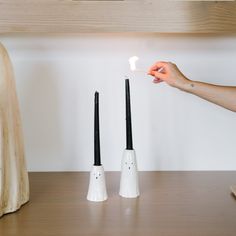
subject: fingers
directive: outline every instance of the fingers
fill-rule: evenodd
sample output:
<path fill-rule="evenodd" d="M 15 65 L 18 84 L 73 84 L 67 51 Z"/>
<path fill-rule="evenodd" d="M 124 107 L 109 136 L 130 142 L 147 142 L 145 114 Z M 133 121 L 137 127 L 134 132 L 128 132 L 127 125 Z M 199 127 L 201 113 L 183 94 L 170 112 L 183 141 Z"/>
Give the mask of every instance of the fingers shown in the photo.
<path fill-rule="evenodd" d="M 156 83 L 160 83 L 164 81 L 165 82 L 169 85 L 173 87 L 177 87 L 179 88 L 181 87 L 180 84 L 184 84 L 184 82 L 186 79 L 185 77 L 174 63 L 170 62 L 166 62 L 160 61 L 158 62 L 157 62 L 152 66 L 150 68 L 148 72 L 148 74 L 154 77 L 153 82 Z"/>
<path fill-rule="evenodd" d="M 153 71 L 157 71 L 162 68 L 166 69 L 166 67 L 167 63 L 165 62 L 160 61 L 158 62 L 157 62 L 149 68 L 148 73 L 148 74 L 153 75 L 152 73 Z"/>
<path fill-rule="evenodd" d="M 153 81 L 153 83 L 160 83 L 164 81 L 159 78 L 155 78 Z"/>
<path fill-rule="evenodd" d="M 158 78 L 162 80 L 165 80 L 166 76 L 167 75 L 162 72 L 154 71 L 150 72 L 149 74 L 155 77 L 156 78 Z"/>

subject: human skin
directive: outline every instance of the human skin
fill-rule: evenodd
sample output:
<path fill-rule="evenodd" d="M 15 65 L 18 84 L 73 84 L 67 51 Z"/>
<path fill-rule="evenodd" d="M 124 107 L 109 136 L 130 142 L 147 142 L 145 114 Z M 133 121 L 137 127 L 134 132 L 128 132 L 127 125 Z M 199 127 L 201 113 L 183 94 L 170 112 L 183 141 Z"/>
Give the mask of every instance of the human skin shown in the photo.
<path fill-rule="evenodd" d="M 171 62 L 166 62 L 160 61 L 155 63 L 155 64 L 149 68 L 148 74 L 154 77 L 153 82 L 157 84 L 163 82 L 164 82 L 173 87 L 177 88 L 181 90 L 195 95 L 204 99 L 234 112 L 236 112 L 236 86 L 225 86 L 212 84 L 196 81 L 191 80 L 184 75 L 178 68 L 175 64 Z"/>

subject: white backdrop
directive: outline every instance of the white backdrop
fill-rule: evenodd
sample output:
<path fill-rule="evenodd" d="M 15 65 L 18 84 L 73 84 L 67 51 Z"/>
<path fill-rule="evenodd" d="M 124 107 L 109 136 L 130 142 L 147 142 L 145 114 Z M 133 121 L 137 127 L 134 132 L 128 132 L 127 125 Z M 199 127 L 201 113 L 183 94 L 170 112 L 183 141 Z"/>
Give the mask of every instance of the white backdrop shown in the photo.
<path fill-rule="evenodd" d="M 125 147 L 124 80 L 124 75 L 130 75 L 133 123 L 133 137 L 140 170 L 236 170 L 236 114 L 204 101 L 192 95 L 181 92 L 164 84 L 154 85 L 149 77 L 141 73 L 134 75 L 129 72 L 128 57 L 135 55 L 140 57 L 140 67 L 146 68 L 157 60 L 167 60 L 175 62 L 190 79 L 228 85 L 236 85 L 236 36 L 198 35 L 120 34 L 83 34 L 70 36 L 56 35 L 44 37 L 39 35 L 29 36 L 10 35 L 1 36 L 0 40 L 7 48 L 13 63 L 24 129 L 26 155 L 29 171 L 62 171 L 89 170 L 93 162 L 93 94 L 96 89 L 100 92 L 100 101 L 101 143 L 102 161 L 106 170 L 119 170 L 122 152 Z"/>

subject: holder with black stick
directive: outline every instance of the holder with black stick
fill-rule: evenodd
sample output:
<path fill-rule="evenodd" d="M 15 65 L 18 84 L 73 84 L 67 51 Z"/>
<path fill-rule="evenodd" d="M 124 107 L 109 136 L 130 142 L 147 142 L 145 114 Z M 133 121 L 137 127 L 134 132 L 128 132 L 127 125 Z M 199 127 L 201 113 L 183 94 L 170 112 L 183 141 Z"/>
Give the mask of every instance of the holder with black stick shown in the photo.
<path fill-rule="evenodd" d="M 101 201 L 105 201 L 107 198 L 107 192 L 106 187 L 105 176 L 103 167 L 101 163 L 100 150 L 100 143 L 99 122 L 99 93 L 95 91 L 94 110 L 94 164 L 90 173 L 90 180 L 88 192 L 87 196 L 87 200 L 92 201 L 98 202 Z"/>
<path fill-rule="evenodd" d="M 122 197 L 129 198 L 135 198 L 139 196 L 140 194 L 139 190 L 138 171 L 136 157 L 135 151 L 133 148 L 132 131 L 131 114 L 130 93 L 129 79 L 125 80 L 126 102 L 126 148 L 123 153 L 122 163 L 121 170 L 120 189 L 119 193 Z"/>

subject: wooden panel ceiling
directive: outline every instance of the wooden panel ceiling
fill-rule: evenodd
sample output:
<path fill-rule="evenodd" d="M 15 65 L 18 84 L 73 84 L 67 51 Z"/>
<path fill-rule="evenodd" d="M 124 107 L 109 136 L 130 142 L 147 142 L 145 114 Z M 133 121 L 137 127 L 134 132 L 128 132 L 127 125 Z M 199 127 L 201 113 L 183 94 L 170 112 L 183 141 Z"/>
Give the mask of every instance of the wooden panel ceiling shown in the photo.
<path fill-rule="evenodd" d="M 182 33 L 236 33 L 236 1 L 219 2 L 205 1 L 175 1 L 153 0 L 124 0 L 98 1 L 90 0 L 84 1 L 70 0 L 0 0 L 0 33 L 69 33 L 92 32 L 137 32 Z"/>

